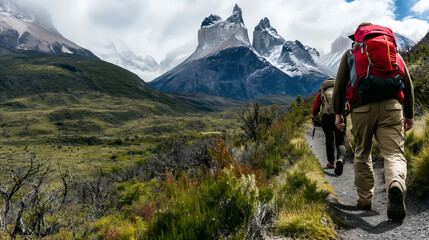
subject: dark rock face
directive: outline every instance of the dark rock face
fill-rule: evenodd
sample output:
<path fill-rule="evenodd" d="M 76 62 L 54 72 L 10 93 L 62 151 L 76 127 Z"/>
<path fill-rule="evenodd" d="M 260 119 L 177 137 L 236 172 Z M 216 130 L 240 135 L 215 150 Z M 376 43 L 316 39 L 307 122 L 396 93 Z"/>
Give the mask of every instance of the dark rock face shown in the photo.
<path fill-rule="evenodd" d="M 240 7 L 237 4 L 234 6 L 233 13 L 226 21 L 231 22 L 237 22 L 245 24 L 244 23 L 242 16 L 242 11 Z"/>
<path fill-rule="evenodd" d="M 221 21 L 222 21 L 222 18 L 216 15 L 210 15 L 210 16 L 205 18 L 202 23 L 200 27 L 209 26 L 216 22 Z"/>
<path fill-rule="evenodd" d="M 293 42 L 289 41 L 285 42 L 282 48 L 281 56 L 280 56 L 279 60 L 283 63 L 291 63 L 292 66 L 295 62 L 291 59 L 290 55 L 293 54 L 299 62 L 312 66 L 317 67 L 317 65 L 314 61 L 310 53 L 312 50 L 313 52 L 317 56 L 320 54 L 314 49 L 306 49 L 304 45 L 300 42 L 297 40 Z"/>
<path fill-rule="evenodd" d="M 276 46 L 282 45 L 285 41 L 282 37 L 278 35 L 276 29 L 272 28 L 271 26 L 268 18 L 263 18 L 260 22 L 255 28 L 253 34 L 253 46 L 256 51 L 260 54 L 264 56 L 269 54 L 270 51 Z"/>
<path fill-rule="evenodd" d="M 19 36 L 18 32 L 14 30 L 10 29 L 5 29 L 1 31 L 0 38 L 0 46 L 4 46 L 3 47 L 8 49 L 12 49 L 18 44 L 17 40 Z"/>
<path fill-rule="evenodd" d="M 310 93 L 313 89 L 308 88 L 302 81 L 298 81 L 298 78 L 292 78 L 273 66 L 265 60 L 260 58 L 250 49 L 246 47 L 237 47 L 224 50 L 215 55 L 182 64 L 161 76 L 148 84 L 164 92 L 180 91 L 187 92 L 201 92 L 206 94 L 213 95 L 240 100 L 248 100 L 259 96 L 270 95 L 293 95 Z"/>

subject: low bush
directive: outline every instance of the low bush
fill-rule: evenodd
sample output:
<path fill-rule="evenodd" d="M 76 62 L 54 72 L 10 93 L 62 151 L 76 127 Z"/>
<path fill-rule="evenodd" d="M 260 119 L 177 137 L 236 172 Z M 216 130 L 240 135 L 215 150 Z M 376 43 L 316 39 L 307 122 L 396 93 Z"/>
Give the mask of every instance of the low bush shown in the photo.
<path fill-rule="evenodd" d="M 115 214 L 113 215 L 109 215 L 98 220 L 95 224 L 96 234 L 99 239 L 110 240 L 125 240 L 136 239 L 140 238 L 143 232 L 146 227 L 145 223 L 142 218 L 136 217 L 125 217 L 120 214 Z"/>
<path fill-rule="evenodd" d="M 166 193 L 162 197 L 166 203 L 158 210 L 154 212 L 153 220 L 149 222 L 148 230 L 145 239 L 216 239 L 227 236 L 245 236 L 248 222 L 250 221 L 256 209 L 259 199 L 259 193 L 254 175 L 243 175 L 237 178 L 233 168 L 227 168 L 225 171 L 219 172 L 214 176 L 208 177 L 200 182 L 184 176 L 175 182 L 166 182 L 164 188 Z M 265 193 L 264 198 L 269 194 Z"/>
<path fill-rule="evenodd" d="M 296 239 L 336 239 L 335 230 L 329 216 L 325 212 L 326 204 L 318 203 L 311 203 L 305 205 L 301 208 L 297 209 L 289 208 L 281 212 L 275 224 L 277 233 L 282 235 Z"/>

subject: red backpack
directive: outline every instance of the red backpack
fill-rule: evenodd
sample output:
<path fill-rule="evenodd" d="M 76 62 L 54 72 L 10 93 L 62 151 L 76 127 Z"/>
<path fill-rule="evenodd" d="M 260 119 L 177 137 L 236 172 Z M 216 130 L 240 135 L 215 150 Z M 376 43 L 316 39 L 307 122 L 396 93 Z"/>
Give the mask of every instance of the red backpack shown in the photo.
<path fill-rule="evenodd" d="M 364 103 L 379 101 L 391 98 L 396 98 L 403 101 L 403 94 L 405 73 L 403 60 L 396 49 L 396 39 L 394 34 L 390 28 L 377 25 L 359 27 L 354 34 L 354 42 L 351 50 L 351 54 L 347 59 L 350 71 L 351 86 L 348 89 L 349 101 L 352 103 L 360 98 Z"/>

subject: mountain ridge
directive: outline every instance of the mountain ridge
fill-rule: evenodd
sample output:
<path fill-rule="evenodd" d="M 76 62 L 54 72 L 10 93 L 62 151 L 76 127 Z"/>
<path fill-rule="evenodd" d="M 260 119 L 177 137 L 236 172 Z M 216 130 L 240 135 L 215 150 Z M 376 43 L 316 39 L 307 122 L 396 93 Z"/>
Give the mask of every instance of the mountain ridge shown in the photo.
<path fill-rule="evenodd" d="M 25 6 L 14 0 L 0 0 L 0 47 L 9 49 L 13 51 L 24 52 L 28 54 L 38 54 L 42 53 L 47 54 L 76 54 L 94 58 L 97 58 L 92 52 L 63 37 L 56 29 L 51 22 L 50 14 L 44 9 L 31 5 Z"/>
<path fill-rule="evenodd" d="M 291 96 L 311 94 L 321 82 L 330 76 L 330 71 L 320 71 L 317 66 L 322 65 L 319 53 L 313 48 L 304 45 L 298 41 L 285 41 L 280 35 L 274 36 L 273 32 L 277 34 L 276 30 L 270 26 L 268 18 L 261 20 L 262 25 L 255 28 L 261 39 L 253 38 L 254 45 L 251 44 L 243 21 L 241 9 L 235 4 L 232 16 L 223 21 L 221 17 L 212 14 L 204 19 L 198 32 L 198 46 L 194 53 L 187 59 L 171 70 L 147 84 L 165 92 L 180 91 L 197 92 L 230 98 L 243 101 L 266 95 L 286 94 Z M 275 52 L 277 59 L 271 59 L 270 55 L 277 46 L 281 46 L 281 51 Z M 259 46 L 267 51 L 258 51 Z M 274 43 L 270 45 L 271 39 Z"/>

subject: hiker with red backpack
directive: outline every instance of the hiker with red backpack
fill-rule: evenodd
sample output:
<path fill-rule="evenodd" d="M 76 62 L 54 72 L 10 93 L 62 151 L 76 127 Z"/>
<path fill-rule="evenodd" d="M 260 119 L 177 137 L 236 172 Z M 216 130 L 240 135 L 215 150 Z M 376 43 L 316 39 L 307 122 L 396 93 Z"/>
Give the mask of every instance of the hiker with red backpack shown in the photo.
<path fill-rule="evenodd" d="M 337 175 L 341 175 L 343 171 L 344 159 L 346 150 L 345 145 L 345 140 L 344 133 L 339 130 L 335 125 L 335 113 L 333 108 L 332 99 L 334 89 L 335 79 L 330 77 L 328 80 L 324 81 L 321 85 L 319 93 L 316 97 L 313 107 L 313 123 L 315 120 L 320 110 L 322 119 L 321 123 L 322 129 L 325 135 L 326 154 L 328 162 L 327 164 L 327 168 L 334 169 L 334 173 Z M 335 160 L 334 139 L 337 152 L 337 157 L 335 162 Z"/>
<path fill-rule="evenodd" d="M 350 38 L 354 41 L 352 49 L 345 52 L 339 65 L 334 91 L 334 108 L 336 115 L 336 126 L 343 132 L 345 125 L 343 116 L 344 102 L 347 93 L 351 107 L 352 132 L 356 145 L 354 162 L 355 178 L 355 184 L 358 196 L 357 205 L 360 209 L 370 210 L 374 193 L 374 177 L 371 154 L 373 136 L 375 137 L 384 160 L 385 181 L 388 198 L 387 214 L 389 219 L 396 221 L 401 221 L 406 217 L 404 200 L 406 188 L 405 182 L 407 173 L 407 164 L 404 154 L 404 132 L 413 127 L 414 103 L 413 85 L 406 66 L 396 49 L 396 39 L 394 33 L 389 28 L 369 23 L 362 23 Z"/>

